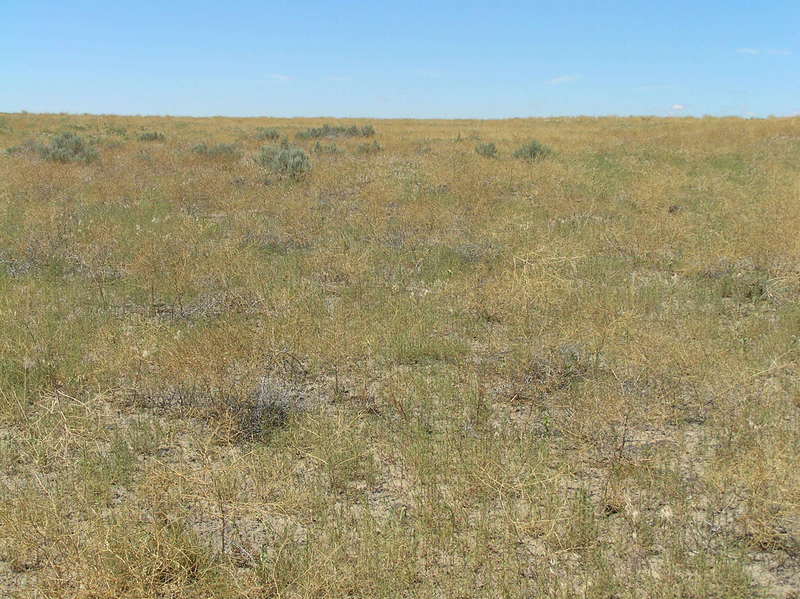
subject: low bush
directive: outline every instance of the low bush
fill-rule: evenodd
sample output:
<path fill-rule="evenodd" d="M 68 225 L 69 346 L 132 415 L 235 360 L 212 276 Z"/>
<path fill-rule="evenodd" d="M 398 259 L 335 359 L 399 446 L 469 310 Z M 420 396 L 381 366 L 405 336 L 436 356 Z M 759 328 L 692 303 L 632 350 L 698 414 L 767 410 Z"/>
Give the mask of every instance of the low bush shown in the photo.
<path fill-rule="evenodd" d="M 335 144 L 321 144 L 318 140 L 313 147 L 313 152 L 320 154 L 337 154 L 342 152 Z"/>
<path fill-rule="evenodd" d="M 478 154 L 484 157 L 489 158 L 496 158 L 497 153 L 497 149 L 494 143 L 482 143 L 477 145 L 475 149 Z"/>
<path fill-rule="evenodd" d="M 144 132 L 138 136 L 138 141 L 145 141 L 149 142 L 154 141 L 165 141 L 166 137 L 163 133 L 159 132 Z"/>
<path fill-rule="evenodd" d="M 267 128 L 261 127 L 256 130 L 256 138 L 260 140 L 276 140 L 280 138 L 280 134 L 277 128 Z"/>
<path fill-rule="evenodd" d="M 535 140 L 534 140 L 520 147 L 513 153 L 513 157 L 515 158 L 527 160 L 536 160 L 541 159 L 551 154 L 552 150 L 543 144 Z"/>
<path fill-rule="evenodd" d="M 48 144 L 40 144 L 36 146 L 36 150 L 43 159 L 61 163 L 74 162 L 82 162 L 86 163 L 94 161 L 98 158 L 98 152 L 91 144 L 77 134 L 69 132 L 64 132 L 53 137 Z"/>
<path fill-rule="evenodd" d="M 309 157 L 302 148 L 290 146 L 286 141 L 279 146 L 263 146 L 256 161 L 261 165 L 279 175 L 287 176 L 293 179 L 299 179 L 306 175 L 311 169 L 311 163 Z"/>
<path fill-rule="evenodd" d="M 196 154 L 213 158 L 237 158 L 241 157 L 241 153 L 235 145 L 231 144 L 217 144 L 212 146 L 202 143 L 193 147 L 191 151 Z"/>
<path fill-rule="evenodd" d="M 18 145 L 8 147 L 4 152 L 8 155 L 13 155 L 20 154 L 24 152 L 32 152 L 37 150 L 37 146 L 33 141 L 28 140 Z"/>
<path fill-rule="evenodd" d="M 360 144 L 356 149 L 356 153 L 369 155 L 370 154 L 375 154 L 381 152 L 383 148 L 376 140 L 371 143 Z"/>
<path fill-rule="evenodd" d="M 225 390 L 200 387 L 175 388 L 161 391 L 153 390 L 140 391 L 135 389 L 130 400 L 134 406 L 180 417 L 192 416 L 203 420 L 217 423 L 219 434 L 233 442 L 263 440 L 286 426 L 289 420 L 305 410 L 304 390 L 288 381 L 271 376 L 264 376 L 255 389 L 249 390 L 234 386 Z"/>
<path fill-rule="evenodd" d="M 348 127 L 342 126 L 335 126 L 326 124 L 321 127 L 315 128 L 310 128 L 297 133 L 297 137 L 301 139 L 313 139 L 335 137 L 370 137 L 376 134 L 373 126 L 367 125 L 360 127 L 353 125 Z"/>

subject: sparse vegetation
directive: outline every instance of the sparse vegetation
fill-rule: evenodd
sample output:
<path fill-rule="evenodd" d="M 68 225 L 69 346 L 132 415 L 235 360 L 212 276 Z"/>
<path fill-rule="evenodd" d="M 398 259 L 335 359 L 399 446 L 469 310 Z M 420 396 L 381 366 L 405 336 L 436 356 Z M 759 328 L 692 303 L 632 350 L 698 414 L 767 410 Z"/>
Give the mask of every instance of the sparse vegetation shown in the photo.
<path fill-rule="evenodd" d="M 94 146 L 80 136 L 71 132 L 63 132 L 52 137 L 49 143 L 35 145 L 36 150 L 41 157 L 46 160 L 63 163 L 72 162 L 82 162 L 86 163 L 94 161 L 98 158 L 98 154 Z"/>
<path fill-rule="evenodd" d="M 233 144 L 223 144 L 225 143 L 210 145 L 203 143 L 193 146 L 191 151 L 196 154 L 213 158 L 224 158 L 237 159 L 241 157 L 241 151 Z"/>
<path fill-rule="evenodd" d="M 297 138 L 302 139 L 335 138 L 336 137 L 370 137 L 375 135 L 375 130 L 372 125 L 365 125 L 359 128 L 357 125 L 345 126 L 337 126 L 328 124 L 324 124 L 322 127 L 310 128 L 297 133 Z"/>
<path fill-rule="evenodd" d="M 21 154 L 27 152 L 35 152 L 37 148 L 37 144 L 31 140 L 27 140 L 19 144 L 9 147 L 5 149 L 5 154 L 10 155 Z"/>
<path fill-rule="evenodd" d="M 534 140 L 516 149 L 512 154 L 514 158 L 528 160 L 538 160 L 546 157 L 552 153 L 550 148 L 535 140 Z"/>
<path fill-rule="evenodd" d="M 272 141 L 280 138 L 280 133 L 278 129 L 273 127 L 267 128 L 261 127 L 256 129 L 256 138 L 263 141 L 268 140 Z"/>
<path fill-rule="evenodd" d="M 481 143 L 477 145 L 475 149 L 478 154 L 486 158 L 496 158 L 497 154 L 497 149 L 495 144 L 490 142 L 491 143 Z"/>
<path fill-rule="evenodd" d="M 113 126 L 106 126 L 106 132 L 111 135 L 122 137 L 127 137 L 127 130 L 125 127 Z"/>
<path fill-rule="evenodd" d="M 142 132 L 138 137 L 138 141 L 153 142 L 162 142 L 166 140 L 166 135 L 161 132 Z"/>
<path fill-rule="evenodd" d="M 367 154 L 365 155 L 376 154 L 382 152 L 383 148 L 378 142 L 373 140 L 373 142 L 369 143 L 359 144 L 355 150 L 357 154 Z"/>
<path fill-rule="evenodd" d="M 323 144 L 318 141 L 314 144 L 313 151 L 319 154 L 338 154 L 342 152 L 335 143 L 327 144 Z"/>
<path fill-rule="evenodd" d="M 285 176 L 295 179 L 299 179 L 305 176 L 311 169 L 311 163 L 309 158 L 303 149 L 292 146 L 285 141 L 279 146 L 263 146 L 260 151 L 257 160 L 259 164 L 267 168 L 276 174 Z"/>
<path fill-rule="evenodd" d="M 3 146 L 20 150 L 0 156 L 0 576 L 0 596 L 103 598 L 514 597 L 639 599 L 793 597 L 800 591 L 800 207 L 797 198 L 799 119 L 538 119 L 482 122 L 382 121 L 378 159 L 356 153 L 374 140 L 309 138 L 305 151 L 284 140 L 265 145 L 252 134 L 259 127 L 324 130 L 324 121 L 5 115 Z M 540 139 L 555 151 L 525 150 L 536 168 L 512 158 L 520 140 Z M 40 140 L 74 157 L 63 163 L 38 159 Z M 162 131 L 169 144 L 136 143 L 140 131 Z M 83 163 L 94 132 L 103 150 L 102 161 Z M 488 160 L 473 148 L 490 138 L 501 160 Z M 313 176 L 293 185 L 311 164 L 305 152 L 315 152 Z M 82 144 L 60 130 L 80 126 Z"/>

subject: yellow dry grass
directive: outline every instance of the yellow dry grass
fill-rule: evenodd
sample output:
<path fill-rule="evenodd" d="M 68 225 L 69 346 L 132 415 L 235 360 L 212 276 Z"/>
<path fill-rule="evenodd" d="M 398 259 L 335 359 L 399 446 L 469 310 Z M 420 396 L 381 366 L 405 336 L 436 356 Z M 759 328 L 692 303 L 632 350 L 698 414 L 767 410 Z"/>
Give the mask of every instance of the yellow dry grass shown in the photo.
<path fill-rule="evenodd" d="M 800 119 L 543 119 L 495 121 L 373 121 L 376 137 L 323 140 L 341 151 L 320 153 L 295 134 L 309 127 L 368 123 L 311 119 L 163 118 L 0 114 L 0 148 L 20 147 L 0 158 L 0 595 L 23 597 L 595 597 L 798 597 L 800 581 Z M 314 168 L 301 180 L 282 177 L 257 164 L 259 127 L 273 127 L 309 153 Z M 46 162 L 26 140 L 43 142 L 65 130 L 94 142 L 100 159 L 86 164 Z M 533 163 L 512 158 L 513 150 L 534 138 L 554 150 Z M 234 154 L 206 155 L 191 151 L 198 144 L 235 144 Z M 477 155 L 475 145 L 492 142 L 499 148 L 495 159 Z M 358 152 L 358 145 L 375 140 L 380 151 Z M 164 133 L 165 140 L 141 141 L 147 131 Z"/>

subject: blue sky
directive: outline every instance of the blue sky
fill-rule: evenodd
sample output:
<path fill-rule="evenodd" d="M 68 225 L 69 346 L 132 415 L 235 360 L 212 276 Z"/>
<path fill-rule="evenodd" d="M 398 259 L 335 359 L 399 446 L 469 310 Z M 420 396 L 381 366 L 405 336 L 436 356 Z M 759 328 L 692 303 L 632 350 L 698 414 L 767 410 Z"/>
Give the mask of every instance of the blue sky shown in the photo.
<path fill-rule="evenodd" d="M 746 2 L 739 0 L 562 2 L 450 2 L 246 1 L 164 0 L 160 1 L 0 0 L 0 111 L 194 115 L 485 118 L 566 115 L 787 115 L 800 113 L 800 0 Z"/>

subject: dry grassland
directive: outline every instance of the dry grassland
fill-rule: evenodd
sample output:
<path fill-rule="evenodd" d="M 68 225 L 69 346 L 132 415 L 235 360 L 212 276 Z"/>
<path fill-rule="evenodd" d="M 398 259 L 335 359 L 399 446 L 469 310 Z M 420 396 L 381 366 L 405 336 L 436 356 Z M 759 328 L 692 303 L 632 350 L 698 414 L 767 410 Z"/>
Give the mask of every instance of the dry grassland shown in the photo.
<path fill-rule="evenodd" d="M 671 598 L 800 597 L 800 119 L 546 119 L 491 121 L 368 121 L 162 118 L 0 114 L 0 174 L 0 596 L 93 598 L 397 598 Z M 276 170 L 260 147 L 281 142 L 266 127 L 307 152 L 312 170 L 293 177 Z M 59 162 L 41 146 L 67 130 L 89 143 L 85 161 Z M 328 130 L 321 139 L 296 134 L 326 124 L 376 128 L 354 137 Z M 536 139 L 553 151 L 535 160 L 514 158 L 515 149 Z"/>

